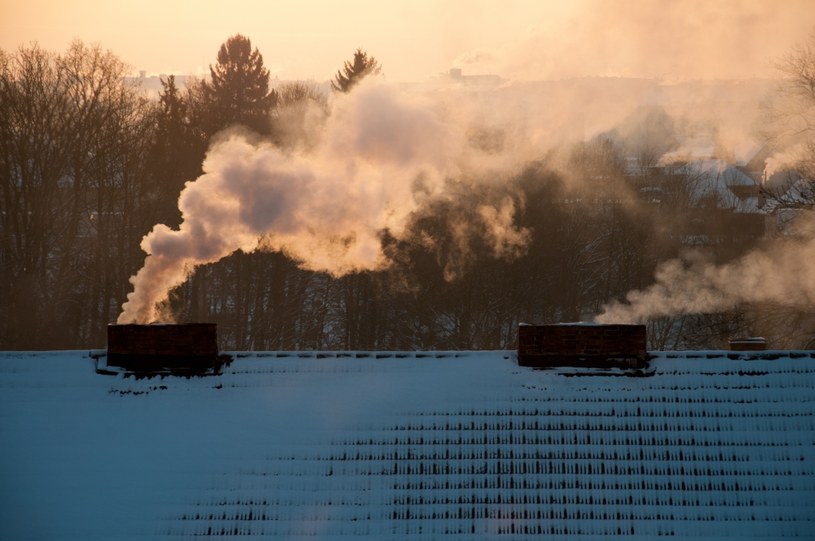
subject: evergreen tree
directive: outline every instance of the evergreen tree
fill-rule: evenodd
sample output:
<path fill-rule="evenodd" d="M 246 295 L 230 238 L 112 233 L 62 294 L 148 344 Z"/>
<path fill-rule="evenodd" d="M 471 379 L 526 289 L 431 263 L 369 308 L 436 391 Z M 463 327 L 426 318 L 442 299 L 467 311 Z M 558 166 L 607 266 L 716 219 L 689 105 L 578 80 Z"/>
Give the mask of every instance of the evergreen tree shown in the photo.
<path fill-rule="evenodd" d="M 354 54 L 353 61 L 346 61 L 342 70 L 338 70 L 334 81 L 332 81 L 332 87 L 335 91 L 347 93 L 358 83 L 364 78 L 371 74 L 379 74 L 381 70 L 381 66 L 375 58 L 369 55 L 361 49 L 357 49 Z"/>
<path fill-rule="evenodd" d="M 215 132 L 232 124 L 241 124 L 261 134 L 268 134 L 270 130 L 270 114 L 276 99 L 275 93 L 269 90 L 269 70 L 263 66 L 263 58 L 257 48 L 252 49 L 251 41 L 243 35 L 237 34 L 228 39 L 220 48 L 217 57 L 217 65 L 209 67 L 211 82 L 202 82 L 202 93 L 207 105 L 209 119 L 205 128 L 206 135 L 211 137 Z"/>
<path fill-rule="evenodd" d="M 162 90 L 159 96 L 159 105 L 160 111 L 159 126 L 160 130 L 164 136 L 171 136 L 178 135 L 177 131 L 183 125 L 186 113 L 186 103 L 176 84 L 174 75 L 169 75 L 167 79 L 161 79 Z"/>
<path fill-rule="evenodd" d="M 163 223 L 175 228 L 180 222 L 181 217 L 177 205 L 178 196 L 186 181 L 194 179 L 201 174 L 201 164 L 205 151 L 205 143 L 191 127 L 189 100 L 176 85 L 175 76 L 171 75 L 166 79 L 161 80 L 162 88 L 155 110 L 155 132 L 150 151 L 149 169 L 150 175 L 146 182 L 147 193 L 154 201 L 151 218 L 154 223 Z"/>

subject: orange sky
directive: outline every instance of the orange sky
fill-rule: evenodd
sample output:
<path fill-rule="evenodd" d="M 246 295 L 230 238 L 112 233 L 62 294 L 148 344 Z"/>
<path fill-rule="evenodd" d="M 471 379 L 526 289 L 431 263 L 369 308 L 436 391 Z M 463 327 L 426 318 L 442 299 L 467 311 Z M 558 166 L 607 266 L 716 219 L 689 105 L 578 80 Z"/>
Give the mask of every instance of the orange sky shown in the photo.
<path fill-rule="evenodd" d="M 243 33 L 259 48 L 270 71 L 282 79 L 329 79 L 358 46 L 365 49 L 382 63 L 386 77 L 393 81 L 425 80 L 458 65 L 467 73 L 496 73 L 508 78 L 531 79 L 593 75 L 613 75 L 676 78 L 730 78 L 774 75 L 771 62 L 815 29 L 815 4 L 810 0 L 451 0 L 161 0 L 0 0 L 0 45 L 5 51 L 35 40 L 49 50 L 63 51 L 74 37 L 112 50 L 135 69 L 155 73 L 197 73 L 213 62 L 219 45 L 232 34 Z"/>

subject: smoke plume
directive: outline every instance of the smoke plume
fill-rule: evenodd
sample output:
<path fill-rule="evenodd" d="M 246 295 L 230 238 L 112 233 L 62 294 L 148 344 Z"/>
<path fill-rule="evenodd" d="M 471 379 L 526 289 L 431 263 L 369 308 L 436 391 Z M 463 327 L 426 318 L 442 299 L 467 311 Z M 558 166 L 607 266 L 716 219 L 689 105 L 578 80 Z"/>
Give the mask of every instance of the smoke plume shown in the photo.
<path fill-rule="evenodd" d="M 641 322 L 654 317 L 695 313 L 716 313 L 725 311 L 745 303 L 772 303 L 785 306 L 815 305 L 815 268 L 811 265 L 815 258 L 815 216 L 810 212 L 798 218 L 794 238 L 780 239 L 765 247 L 757 249 L 728 264 L 713 265 L 697 255 L 668 261 L 660 265 L 656 273 L 656 282 L 645 290 L 628 292 L 625 303 L 613 303 L 604 307 L 603 312 L 595 319 L 600 323 L 623 322 Z"/>
<path fill-rule="evenodd" d="M 317 144 L 311 151 L 285 151 L 266 142 L 253 142 L 249 136 L 236 132 L 225 135 L 211 147 L 203 164 L 204 175 L 186 184 L 178 199 L 183 221 L 177 231 L 159 223 L 142 240 L 141 247 L 147 254 L 143 268 L 130 280 L 134 287 L 117 322 L 152 322 L 161 318 L 157 306 L 199 266 L 217 261 L 237 251 L 273 250 L 283 252 L 305 268 L 338 276 L 357 271 L 380 269 L 388 265 L 381 249 L 381 233 L 386 230 L 398 238 L 411 214 L 425 201 L 442 195 L 447 178 L 459 178 L 471 162 L 488 171 L 490 158 L 475 148 L 457 122 L 448 122 L 443 108 L 415 96 L 409 97 L 382 83 L 370 82 L 337 99 Z M 494 208 L 483 206 L 479 219 L 494 221 L 486 231 L 497 255 L 517 252 L 526 241 L 526 233 L 512 226 L 512 203 L 505 201 Z"/>
<path fill-rule="evenodd" d="M 200 266 L 218 261 L 236 251 L 281 251 L 307 269 L 339 276 L 356 271 L 383 269 L 390 264 L 381 247 L 384 231 L 391 240 L 407 237 L 412 218 L 437 202 L 456 200 L 449 183 L 501 182 L 548 153 L 568 149 L 568 143 L 617 134 L 628 145 L 626 158 L 652 153 L 663 160 L 641 160 L 644 167 L 676 159 L 715 158 L 744 163 L 754 156 L 757 141 L 749 128 L 771 83 L 709 82 L 719 78 L 757 74 L 774 75 L 766 51 L 744 52 L 755 36 L 778 41 L 794 16 L 765 3 L 732 1 L 714 5 L 684 0 L 663 7 L 646 2 L 602 3 L 562 31 L 545 27 L 506 47 L 461 57 L 467 73 L 493 71 L 510 78 L 485 89 L 464 76 L 408 94 L 379 81 L 366 81 L 349 94 L 336 97 L 324 122 L 321 112 L 308 123 L 278 135 L 298 140 L 273 144 L 236 132 L 226 133 L 209 149 L 200 179 L 187 183 L 178 200 L 183 220 L 177 231 L 158 223 L 141 241 L 147 256 L 143 267 L 131 280 L 133 287 L 118 322 L 150 322 L 161 318 L 157 307 Z M 654 287 L 629 294 L 628 303 L 607 306 L 601 321 L 635 320 L 666 313 L 724 310 L 740 302 L 789 299 L 812 292 L 803 285 L 812 281 L 804 266 L 783 247 L 814 255 L 812 242 L 787 240 L 777 247 L 756 251 L 726 266 L 712 266 L 692 257 L 662 264 Z M 445 217 L 450 231 L 447 255 L 439 257 L 448 280 L 460 274 L 476 235 L 498 257 L 515 258 L 522 254 L 532 235 L 513 223 L 522 199 L 502 194 Z M 715 21 L 721 24 L 688 26 L 686 12 Z M 648 119 L 646 129 L 624 129 L 626 121 Z M 564 183 L 581 181 L 564 169 Z"/>

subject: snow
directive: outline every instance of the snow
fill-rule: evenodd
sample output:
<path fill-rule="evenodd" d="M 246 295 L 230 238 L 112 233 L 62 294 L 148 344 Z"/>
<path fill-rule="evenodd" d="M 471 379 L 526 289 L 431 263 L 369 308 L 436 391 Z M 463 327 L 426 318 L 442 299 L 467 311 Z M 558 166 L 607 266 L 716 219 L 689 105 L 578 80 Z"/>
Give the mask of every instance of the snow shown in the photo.
<path fill-rule="evenodd" d="M 738 213 L 763 213 L 756 190 L 756 196 L 739 197 L 731 188 L 740 187 L 757 187 L 756 181 L 735 167 L 722 160 L 712 159 L 692 161 L 694 168 L 702 175 L 698 184 L 692 188 L 693 203 L 698 205 L 703 198 L 716 197 L 718 208 L 730 209 Z"/>
<path fill-rule="evenodd" d="M 99 375 L 88 352 L 68 352 L 0 353 L 0 539 L 186 539 L 190 538 L 373 539 L 566 539 L 693 537 L 709 539 L 815 537 L 815 360 L 810 352 L 659 352 L 651 365 L 652 377 L 601 376 L 592 369 L 533 370 L 516 366 L 514 352 L 241 352 L 221 376 L 145 378 Z"/>

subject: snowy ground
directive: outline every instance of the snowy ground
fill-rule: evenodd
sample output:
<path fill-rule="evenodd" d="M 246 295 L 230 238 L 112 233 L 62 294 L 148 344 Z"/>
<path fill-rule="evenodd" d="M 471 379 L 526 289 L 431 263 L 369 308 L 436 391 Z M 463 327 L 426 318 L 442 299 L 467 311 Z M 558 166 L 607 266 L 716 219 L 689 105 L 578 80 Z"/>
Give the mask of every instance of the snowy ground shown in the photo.
<path fill-rule="evenodd" d="M 407 539 L 580 538 L 584 539 L 643 538 L 815 538 L 815 358 L 800 352 L 771 361 L 730 360 L 709 352 L 654 359 L 653 377 L 597 376 L 589 370 L 536 371 L 516 366 L 512 352 L 339 354 L 279 353 L 240 354 L 220 377 L 143 379 L 98 375 L 88 352 L 14 353 L 0 353 L 0 539 L 120 539 L 264 537 L 278 539 L 394 538 Z"/>

